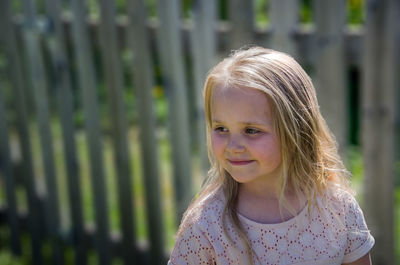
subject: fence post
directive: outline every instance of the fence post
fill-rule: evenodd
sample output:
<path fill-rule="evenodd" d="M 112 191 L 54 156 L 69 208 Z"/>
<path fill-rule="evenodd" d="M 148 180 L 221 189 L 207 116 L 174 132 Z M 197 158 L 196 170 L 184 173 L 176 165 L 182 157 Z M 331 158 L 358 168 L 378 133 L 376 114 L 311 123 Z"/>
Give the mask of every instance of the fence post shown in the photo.
<path fill-rule="evenodd" d="M 79 84 L 83 92 L 83 99 L 85 122 L 87 133 L 87 139 L 89 146 L 90 164 L 92 189 L 94 193 L 94 201 L 96 225 L 96 246 L 99 257 L 99 264 L 103 265 L 107 265 L 111 264 L 111 257 L 109 235 L 109 226 L 107 196 L 105 185 L 105 180 L 103 164 L 103 157 L 101 137 L 102 137 L 99 119 L 99 111 L 97 91 L 97 84 L 93 66 L 92 51 L 89 43 L 86 19 L 86 8 L 85 1 L 77 0 L 72 0 L 71 4 L 74 17 L 73 20 L 73 33 L 75 48 L 75 55 L 77 60 L 78 78 Z"/>
<path fill-rule="evenodd" d="M 114 161 L 116 166 L 118 186 L 118 194 L 121 222 L 121 228 L 123 249 L 122 251 L 123 259 L 126 265 L 130 264 L 135 257 L 134 230 L 134 225 L 132 195 L 132 187 L 130 165 L 130 157 L 128 149 L 127 130 L 125 112 L 126 110 L 123 97 L 123 85 L 120 56 L 115 22 L 115 7 L 113 1 L 105 0 L 100 0 L 101 15 L 100 32 L 104 74 L 111 105 L 111 120 L 113 136 L 114 152 Z"/>
<path fill-rule="evenodd" d="M 193 15 L 194 25 L 191 34 L 191 41 L 194 70 L 194 75 L 195 85 L 194 85 L 196 101 L 196 120 L 197 124 L 196 129 L 198 135 L 196 140 L 198 140 L 196 146 L 198 147 L 200 160 L 200 167 L 204 176 L 210 166 L 208 160 L 206 140 L 206 130 L 204 113 L 203 86 L 207 73 L 214 64 L 216 52 L 215 25 L 216 27 L 216 4 L 214 0 L 195 0 L 193 7 Z"/>
<path fill-rule="evenodd" d="M 146 16 L 144 0 L 136 0 L 134 1 L 128 1 L 128 11 L 130 20 L 129 29 L 129 42 L 134 56 L 133 61 L 133 73 L 134 87 L 137 98 L 140 133 L 140 139 L 143 170 L 143 179 L 145 186 L 145 190 L 147 214 L 147 222 L 149 230 L 150 252 L 150 263 L 155 265 L 166 263 L 163 256 L 164 243 L 163 218 L 161 207 L 161 195 L 159 167 L 159 157 L 157 147 L 157 140 L 155 136 L 156 128 L 152 94 L 153 80 L 153 68 L 151 55 L 149 47 L 149 41 L 146 26 Z"/>
<path fill-rule="evenodd" d="M 53 251 L 53 262 L 56 264 L 63 264 L 63 251 L 60 236 L 60 222 L 58 198 L 58 188 L 54 160 L 53 141 L 50 128 L 50 118 L 47 93 L 47 86 L 43 58 L 39 43 L 39 34 L 35 17 L 34 3 L 30 0 L 23 0 L 24 16 L 24 42 L 28 56 L 29 72 L 28 74 L 32 85 L 39 125 L 40 140 L 45 173 L 47 197 L 45 203 L 46 216 L 45 220 L 50 237 Z"/>
<path fill-rule="evenodd" d="M 75 264 L 79 265 L 83 265 L 87 264 L 87 251 L 85 242 L 82 204 L 82 200 L 79 177 L 79 166 L 77 158 L 76 144 L 74 135 L 75 129 L 73 118 L 73 100 L 71 88 L 71 77 L 69 73 L 69 65 L 66 53 L 67 49 L 66 44 L 66 37 L 62 26 L 61 18 L 62 12 L 60 4 L 60 0 L 46 0 L 46 8 L 48 20 L 50 26 L 46 35 L 46 39 L 50 52 L 55 79 L 54 85 L 57 92 L 60 117 L 61 121 L 64 153 L 67 175 L 68 191 L 70 203 L 70 211 L 72 222 L 72 234 L 75 251 Z"/>
<path fill-rule="evenodd" d="M 298 13 L 299 4 L 299 0 L 271 0 L 270 3 L 269 13 L 272 32 L 271 43 L 271 47 L 276 50 L 282 51 L 287 53 L 294 57 L 298 56 L 297 55 L 297 49 L 296 44 L 294 40 L 294 36 L 296 28 L 298 23 L 299 17 Z"/>
<path fill-rule="evenodd" d="M 228 2 L 229 18 L 231 25 L 231 45 L 228 46 L 232 49 L 239 49 L 244 45 L 253 44 L 254 40 L 254 1 L 232 0 Z"/>
<path fill-rule="evenodd" d="M 186 84 L 180 30 L 179 0 L 163 1 L 165 0 L 158 0 L 158 12 L 160 20 L 160 24 L 158 38 L 158 44 L 160 47 L 163 72 L 163 82 L 169 97 L 170 133 L 173 147 L 172 150 L 174 170 L 175 190 L 175 199 L 177 212 L 176 219 L 178 224 L 191 199 L 192 195 L 192 185 L 191 162 L 189 132 L 189 126 L 187 100 Z"/>
<path fill-rule="evenodd" d="M 315 69 L 316 71 L 316 79 L 315 84 L 322 114 L 326 120 L 329 127 L 333 132 L 339 145 L 342 156 L 348 143 L 348 98 L 346 78 L 346 69 L 344 61 L 344 41 L 343 34 L 346 21 L 346 4 L 344 0 L 331 1 L 317 0 L 314 4 L 316 31 L 316 48 L 317 52 Z"/>
<path fill-rule="evenodd" d="M 11 9 L 9 0 L 4 1 L 0 1 L 0 19 L 2 19 L 3 30 L 1 31 L 5 35 L 3 39 L 9 67 L 9 72 L 11 77 L 11 81 L 14 92 L 14 103 L 16 107 L 16 116 L 18 136 L 21 144 L 21 148 L 23 167 L 24 185 L 27 193 L 27 197 L 29 228 L 31 236 L 32 259 L 34 265 L 42 265 L 42 256 L 41 252 L 42 240 L 40 233 L 40 217 L 38 212 L 39 202 L 36 192 L 31 152 L 31 148 L 30 135 L 28 125 L 28 115 L 26 107 L 26 97 L 23 85 L 23 75 L 20 54 L 16 47 L 18 47 L 14 27 Z"/>
<path fill-rule="evenodd" d="M 362 104 L 362 113 L 363 151 L 365 170 L 365 211 L 368 224 L 376 240 L 376 244 L 372 251 L 373 264 L 384 265 L 394 264 L 394 246 L 393 215 L 394 203 L 393 198 L 395 143 L 394 139 L 395 109 L 395 94 L 399 87 L 397 76 L 398 72 L 397 68 L 399 55 L 399 33 L 398 29 L 399 21 L 399 3 L 395 0 L 388 0 L 376 1 L 367 1 L 367 13 L 365 29 L 364 60 Z"/>
<path fill-rule="evenodd" d="M 19 224 L 17 209 L 16 197 L 15 190 L 15 184 L 12 165 L 9 142 L 8 130 L 6 114 L 5 99 L 2 92 L 2 88 L 0 85 L 0 174 L 5 185 L 5 190 L 7 206 L 7 219 L 11 234 L 11 248 L 12 252 L 16 255 L 21 255 L 20 229 Z"/>

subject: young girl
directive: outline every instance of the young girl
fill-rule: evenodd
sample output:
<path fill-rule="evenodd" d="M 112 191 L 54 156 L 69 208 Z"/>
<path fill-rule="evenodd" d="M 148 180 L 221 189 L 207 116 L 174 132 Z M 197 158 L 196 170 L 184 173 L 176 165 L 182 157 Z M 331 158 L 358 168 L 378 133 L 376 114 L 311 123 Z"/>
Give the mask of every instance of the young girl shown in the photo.
<path fill-rule="evenodd" d="M 371 264 L 369 252 L 374 244 L 374 239 L 368 231 L 361 209 L 354 198 L 347 181 L 348 173 L 339 158 L 335 141 L 319 111 L 315 90 L 309 77 L 294 59 L 283 53 L 258 47 L 245 50 L 239 50 L 213 68 L 207 78 L 204 89 L 209 155 L 212 164 L 207 181 L 184 215 L 177 236 L 177 240 L 168 264 L 317 264 L 321 265 L 340 264 Z"/>

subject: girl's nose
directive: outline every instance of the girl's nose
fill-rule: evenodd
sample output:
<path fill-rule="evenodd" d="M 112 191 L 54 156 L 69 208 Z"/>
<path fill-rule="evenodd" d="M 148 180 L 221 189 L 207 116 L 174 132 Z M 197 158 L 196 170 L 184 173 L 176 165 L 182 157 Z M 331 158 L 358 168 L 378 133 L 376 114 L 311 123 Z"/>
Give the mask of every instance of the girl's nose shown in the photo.
<path fill-rule="evenodd" d="M 235 136 L 231 136 L 228 141 L 227 145 L 226 146 L 226 151 L 232 153 L 236 153 L 243 152 L 245 149 L 245 147 L 240 138 L 240 137 Z"/>

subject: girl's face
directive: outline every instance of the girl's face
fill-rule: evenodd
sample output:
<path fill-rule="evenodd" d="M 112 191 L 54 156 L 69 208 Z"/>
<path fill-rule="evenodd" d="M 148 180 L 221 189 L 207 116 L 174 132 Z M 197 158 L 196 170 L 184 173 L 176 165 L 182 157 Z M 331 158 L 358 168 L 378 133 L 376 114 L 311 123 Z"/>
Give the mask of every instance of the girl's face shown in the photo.
<path fill-rule="evenodd" d="M 215 87 L 211 99 L 211 111 L 212 127 L 211 138 L 212 150 L 216 159 L 225 170 L 239 183 L 259 183 L 267 181 L 276 181 L 280 173 L 281 157 L 281 148 L 278 136 L 274 129 L 271 108 L 268 98 L 264 93 L 256 89 L 244 88 L 221 88 Z"/>

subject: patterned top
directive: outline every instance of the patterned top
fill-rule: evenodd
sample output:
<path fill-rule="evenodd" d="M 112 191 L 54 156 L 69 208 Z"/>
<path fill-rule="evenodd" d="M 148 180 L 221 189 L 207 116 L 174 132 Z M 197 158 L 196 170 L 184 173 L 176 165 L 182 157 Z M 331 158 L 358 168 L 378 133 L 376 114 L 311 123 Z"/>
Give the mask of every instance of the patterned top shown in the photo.
<path fill-rule="evenodd" d="M 239 219 L 243 225 L 251 246 L 258 258 L 254 258 L 254 264 L 262 264 L 287 265 L 291 264 L 302 265 L 334 265 L 353 262 L 362 257 L 370 251 L 374 244 L 374 239 L 367 228 L 362 211 L 353 196 L 346 191 L 338 190 L 317 198 L 317 207 L 305 207 L 296 217 L 280 223 L 272 224 L 264 224 L 255 222 L 239 214 Z M 223 230 L 222 221 L 222 214 L 224 207 L 225 199 L 222 191 L 217 191 L 205 198 L 187 219 L 183 221 L 184 231 L 178 238 L 170 257 L 169 265 L 196 264 L 248 264 L 243 255 L 245 251 L 238 234 L 233 227 L 232 223 L 226 217 L 227 230 L 232 240 L 232 245 Z"/>

